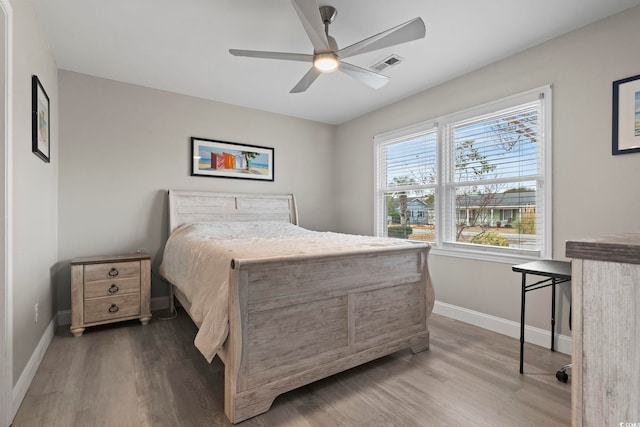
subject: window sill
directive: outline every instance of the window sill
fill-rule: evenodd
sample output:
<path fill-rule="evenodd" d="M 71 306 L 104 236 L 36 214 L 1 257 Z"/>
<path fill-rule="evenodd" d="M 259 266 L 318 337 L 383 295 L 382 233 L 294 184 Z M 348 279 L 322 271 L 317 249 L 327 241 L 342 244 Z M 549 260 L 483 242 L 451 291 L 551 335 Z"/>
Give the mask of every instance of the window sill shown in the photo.
<path fill-rule="evenodd" d="M 446 245 L 447 246 L 437 246 L 432 243 L 432 247 L 430 253 L 434 255 L 443 256 L 454 257 L 466 259 L 484 261 L 507 264 L 517 264 L 542 259 L 539 252 L 519 253 L 501 253 L 496 251 L 492 251 L 491 248 L 475 249 L 474 250 Z"/>

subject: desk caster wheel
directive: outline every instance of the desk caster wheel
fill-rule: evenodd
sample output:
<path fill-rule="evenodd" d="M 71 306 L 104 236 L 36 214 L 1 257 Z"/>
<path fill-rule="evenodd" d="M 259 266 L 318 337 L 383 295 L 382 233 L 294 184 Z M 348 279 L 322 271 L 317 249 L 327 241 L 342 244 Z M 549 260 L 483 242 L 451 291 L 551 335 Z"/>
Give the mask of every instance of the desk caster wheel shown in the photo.
<path fill-rule="evenodd" d="M 569 376 L 568 375 L 565 371 L 561 370 L 560 370 L 556 372 L 556 377 L 558 381 L 565 383 L 569 382 L 568 381 Z"/>

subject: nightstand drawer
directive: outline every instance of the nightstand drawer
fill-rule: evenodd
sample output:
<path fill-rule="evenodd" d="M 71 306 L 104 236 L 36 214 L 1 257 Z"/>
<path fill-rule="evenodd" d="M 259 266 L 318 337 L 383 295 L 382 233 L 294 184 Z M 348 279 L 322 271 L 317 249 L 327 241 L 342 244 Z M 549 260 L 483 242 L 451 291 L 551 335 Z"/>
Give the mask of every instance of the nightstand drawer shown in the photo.
<path fill-rule="evenodd" d="M 131 278 L 140 276 L 140 262 L 115 262 L 113 263 L 84 265 L 84 281 L 85 283 L 89 282 L 116 279 Z"/>
<path fill-rule="evenodd" d="M 126 278 L 86 282 L 84 285 L 84 299 L 98 297 L 114 296 L 140 292 L 140 277 L 132 277 L 130 278 Z"/>
<path fill-rule="evenodd" d="M 84 323 L 91 323 L 133 316 L 138 316 L 140 313 L 140 294 L 130 294 L 128 295 L 88 299 L 84 303 Z"/>

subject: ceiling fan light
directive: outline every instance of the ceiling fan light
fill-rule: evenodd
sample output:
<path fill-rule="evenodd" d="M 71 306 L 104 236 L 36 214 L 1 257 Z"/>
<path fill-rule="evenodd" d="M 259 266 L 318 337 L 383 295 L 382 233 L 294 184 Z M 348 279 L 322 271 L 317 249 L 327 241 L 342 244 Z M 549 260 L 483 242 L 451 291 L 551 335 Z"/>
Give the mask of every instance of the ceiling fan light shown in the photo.
<path fill-rule="evenodd" d="M 335 54 L 331 53 L 323 53 L 315 55 L 313 63 L 314 67 L 319 71 L 325 73 L 332 72 L 338 69 L 339 62 Z"/>

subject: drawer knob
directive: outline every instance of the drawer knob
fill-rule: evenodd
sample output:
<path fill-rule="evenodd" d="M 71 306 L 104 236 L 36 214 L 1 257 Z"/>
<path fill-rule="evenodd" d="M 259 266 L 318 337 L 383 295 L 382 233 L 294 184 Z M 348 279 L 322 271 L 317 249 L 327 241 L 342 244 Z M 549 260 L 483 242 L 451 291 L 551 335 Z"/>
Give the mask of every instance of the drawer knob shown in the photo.
<path fill-rule="evenodd" d="M 118 276 L 119 272 L 118 271 L 114 266 L 108 273 L 108 276 L 113 277 L 114 277 Z"/>
<path fill-rule="evenodd" d="M 108 290 L 108 291 L 110 294 L 114 294 L 118 292 L 119 290 L 118 286 L 115 284 L 111 284 L 111 285 Z"/>
<path fill-rule="evenodd" d="M 114 313 L 118 311 L 119 311 L 119 307 L 115 304 L 111 304 L 111 305 L 108 310 L 110 313 Z"/>

